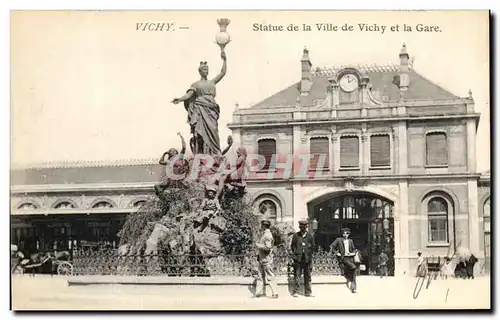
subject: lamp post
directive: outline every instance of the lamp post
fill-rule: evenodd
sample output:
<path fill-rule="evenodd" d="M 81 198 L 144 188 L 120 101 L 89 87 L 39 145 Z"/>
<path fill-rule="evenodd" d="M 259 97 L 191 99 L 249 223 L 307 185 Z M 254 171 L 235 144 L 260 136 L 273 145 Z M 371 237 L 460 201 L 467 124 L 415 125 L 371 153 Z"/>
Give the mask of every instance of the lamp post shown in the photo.
<path fill-rule="evenodd" d="M 225 47 L 231 40 L 229 33 L 227 33 L 227 26 L 229 25 L 230 21 L 230 20 L 226 18 L 222 18 L 217 20 L 217 22 L 220 28 L 220 32 L 216 34 L 216 42 L 220 47 L 222 52 L 223 52 Z"/>

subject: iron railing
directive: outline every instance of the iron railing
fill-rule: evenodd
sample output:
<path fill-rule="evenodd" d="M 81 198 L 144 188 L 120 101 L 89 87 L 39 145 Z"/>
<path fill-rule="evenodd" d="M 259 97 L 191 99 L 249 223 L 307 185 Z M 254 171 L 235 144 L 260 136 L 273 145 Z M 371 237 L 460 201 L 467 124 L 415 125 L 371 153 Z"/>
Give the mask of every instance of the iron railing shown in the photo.
<path fill-rule="evenodd" d="M 120 255 L 114 251 L 83 251 L 74 253 L 73 260 L 73 275 L 123 275 L 146 276 L 157 275 L 201 277 L 218 276 L 253 276 L 258 268 L 256 258 L 248 255 L 224 255 L 214 256 L 192 255 L 187 254 L 183 255 Z M 316 252 L 313 257 L 313 275 L 332 275 L 341 274 L 337 259 L 333 255 L 323 252 Z M 273 261 L 275 275 L 291 275 L 293 271 L 293 262 L 287 254 L 275 254 Z"/>

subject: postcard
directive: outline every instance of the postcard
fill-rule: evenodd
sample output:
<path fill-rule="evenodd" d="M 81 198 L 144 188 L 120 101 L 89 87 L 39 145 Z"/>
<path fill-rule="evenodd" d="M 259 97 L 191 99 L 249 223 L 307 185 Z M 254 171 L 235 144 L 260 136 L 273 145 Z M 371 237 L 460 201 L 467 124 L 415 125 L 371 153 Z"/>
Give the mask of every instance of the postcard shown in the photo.
<path fill-rule="evenodd" d="M 12 310 L 393 310 L 466 309 L 487 310 L 491 309 L 490 146 L 489 11 L 11 11 L 11 151 L 10 226 Z"/>

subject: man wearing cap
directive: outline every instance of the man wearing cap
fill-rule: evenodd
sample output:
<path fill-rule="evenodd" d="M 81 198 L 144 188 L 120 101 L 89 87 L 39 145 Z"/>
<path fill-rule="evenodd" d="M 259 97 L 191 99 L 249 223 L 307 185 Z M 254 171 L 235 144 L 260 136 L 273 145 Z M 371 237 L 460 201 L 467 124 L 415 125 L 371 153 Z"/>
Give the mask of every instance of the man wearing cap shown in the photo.
<path fill-rule="evenodd" d="M 299 223 L 299 232 L 295 233 L 292 239 L 291 245 L 292 257 L 294 261 L 294 289 L 292 295 L 297 298 L 300 286 L 299 281 L 303 272 L 304 276 L 305 296 L 312 297 L 311 286 L 312 257 L 315 245 L 313 235 L 308 232 L 307 229 L 308 222 L 302 219 Z"/>
<path fill-rule="evenodd" d="M 351 232 L 349 228 L 343 228 L 341 231 L 342 237 L 337 238 L 331 245 L 332 250 L 336 251 L 336 255 L 339 257 L 339 261 L 343 270 L 344 276 L 347 282 L 347 287 L 351 290 L 352 294 L 356 292 L 356 271 L 357 267 L 354 261 L 354 257 L 356 253 L 356 251 L 353 240 L 348 238 Z"/>
<path fill-rule="evenodd" d="M 274 239 L 270 230 L 271 224 L 269 220 L 261 220 L 261 227 L 262 235 L 256 245 L 258 252 L 259 274 L 256 283 L 256 293 L 255 297 L 261 297 L 265 296 L 265 286 L 268 284 L 272 292 L 272 298 L 278 298 L 278 294 L 275 293 L 276 285 L 275 280 L 275 276 L 272 270 L 273 259 L 273 255 L 272 248 L 274 243 Z"/>

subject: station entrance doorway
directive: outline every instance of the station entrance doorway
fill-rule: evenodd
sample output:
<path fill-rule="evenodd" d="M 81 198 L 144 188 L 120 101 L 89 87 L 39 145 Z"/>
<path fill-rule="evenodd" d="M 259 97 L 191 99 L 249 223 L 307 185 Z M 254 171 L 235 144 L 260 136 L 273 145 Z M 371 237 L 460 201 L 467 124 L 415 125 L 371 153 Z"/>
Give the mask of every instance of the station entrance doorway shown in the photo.
<path fill-rule="evenodd" d="M 315 233 L 315 239 L 319 250 L 330 251 L 330 246 L 337 237 L 341 237 L 341 228 L 347 228 L 351 229 L 351 236 L 356 248 L 360 250 L 364 260 L 360 268 L 360 274 L 369 275 L 378 275 L 379 256 L 383 251 L 389 258 L 388 264 L 389 275 L 394 276 L 394 221 L 393 217 L 394 205 L 392 201 L 371 193 L 353 192 L 335 193 L 322 196 L 308 203 L 308 213 L 309 219 L 317 221 L 317 229 Z"/>

